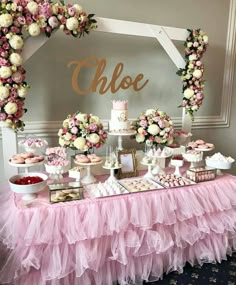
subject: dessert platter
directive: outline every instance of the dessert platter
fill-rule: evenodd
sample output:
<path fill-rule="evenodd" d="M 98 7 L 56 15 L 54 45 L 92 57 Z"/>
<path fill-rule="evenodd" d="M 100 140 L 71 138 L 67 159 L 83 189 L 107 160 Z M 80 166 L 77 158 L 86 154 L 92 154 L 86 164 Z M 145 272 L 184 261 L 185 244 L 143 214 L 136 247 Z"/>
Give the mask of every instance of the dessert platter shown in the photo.
<path fill-rule="evenodd" d="M 69 183 L 53 184 L 49 185 L 50 197 L 50 203 L 67 202 L 76 200 L 80 200 L 84 198 L 83 193 L 83 189 L 79 182 L 67 182 Z"/>
<path fill-rule="evenodd" d="M 74 161 L 77 165 L 85 167 L 87 172 L 86 174 L 81 180 L 82 183 L 85 184 L 95 183 L 96 182 L 96 178 L 95 177 L 92 173 L 91 171 L 91 167 L 94 166 L 101 164 L 103 162 L 101 158 L 95 154 L 90 154 L 86 155 L 82 154 L 79 154 L 75 156 L 75 160 Z"/>
<path fill-rule="evenodd" d="M 203 152 L 199 150 L 191 149 L 188 150 L 184 153 L 182 155 L 184 159 L 185 160 L 190 163 L 189 169 L 190 168 L 197 167 L 199 163 L 203 160 Z"/>
<path fill-rule="evenodd" d="M 205 152 L 212 151 L 214 148 L 214 144 L 205 142 L 204 140 L 198 139 L 198 140 L 190 142 L 187 146 L 193 149 Z"/>
<path fill-rule="evenodd" d="M 50 147 L 46 149 L 46 157 L 47 159 L 44 165 L 45 167 L 46 172 L 49 173 L 49 177 L 55 182 L 53 183 L 60 183 L 60 182 L 63 178 L 63 174 L 67 173 L 70 168 L 70 163 L 68 159 L 67 158 L 67 154 L 65 148 L 59 147 Z"/>
<path fill-rule="evenodd" d="M 29 152 L 30 153 L 27 152 L 23 153 L 19 153 L 12 156 L 9 160 L 9 164 L 12 166 L 19 168 L 23 168 L 25 170 L 25 174 L 29 172 L 29 168 L 32 167 L 38 166 L 43 164 L 45 159 L 43 155 L 37 155 L 33 153 Z"/>
<path fill-rule="evenodd" d="M 173 188 L 178 187 L 191 185 L 196 184 L 195 182 L 191 181 L 191 180 L 184 177 L 173 174 L 160 174 L 154 176 L 154 181 L 155 181 L 161 185 L 165 188 Z"/>
<path fill-rule="evenodd" d="M 47 147 L 48 143 L 46 140 L 39 138 L 34 135 L 28 135 L 30 136 L 26 136 L 25 139 L 22 140 L 18 142 L 18 145 L 24 148 L 26 152 L 37 153 L 37 152 L 42 153 L 43 148 Z"/>
<path fill-rule="evenodd" d="M 117 195 L 128 194 L 129 192 L 121 185 L 115 181 L 108 180 L 103 183 L 100 182 L 96 184 L 93 184 L 85 186 L 85 189 L 86 197 L 91 198 L 98 198 L 112 196 Z"/>
<path fill-rule="evenodd" d="M 110 121 L 109 119 L 109 130 L 108 134 L 112 136 L 118 136 L 118 150 L 123 150 L 123 137 L 127 136 L 131 136 L 137 133 L 131 128 L 131 124 L 129 120 L 128 119 L 128 102 L 126 101 L 113 100 L 112 102 L 111 119 Z"/>
<path fill-rule="evenodd" d="M 121 185 L 131 193 L 138 192 L 154 190 L 163 188 L 163 186 L 156 182 L 150 179 L 144 178 L 145 177 L 142 177 L 138 178 L 131 178 L 119 180 L 119 184 Z"/>
<path fill-rule="evenodd" d="M 22 199 L 23 200 L 31 200 L 36 198 L 38 196 L 35 194 L 47 188 L 47 182 L 48 176 L 42 173 L 24 173 L 18 175 L 12 176 L 9 180 L 10 189 L 14 192 L 19 194 L 23 194 Z"/>
<path fill-rule="evenodd" d="M 205 167 L 201 167 L 191 168 L 186 171 L 186 177 L 193 181 L 197 183 L 200 182 L 207 181 L 215 179 L 216 175 L 216 169 L 208 166 L 203 166 Z"/>
<path fill-rule="evenodd" d="M 212 167 L 216 169 L 217 169 L 217 175 L 223 175 L 223 172 L 220 170 L 229 170 L 232 166 L 235 161 L 232 157 L 228 156 L 230 157 L 225 156 L 222 154 L 218 152 L 211 156 L 206 157 L 205 161 L 207 166 Z"/>

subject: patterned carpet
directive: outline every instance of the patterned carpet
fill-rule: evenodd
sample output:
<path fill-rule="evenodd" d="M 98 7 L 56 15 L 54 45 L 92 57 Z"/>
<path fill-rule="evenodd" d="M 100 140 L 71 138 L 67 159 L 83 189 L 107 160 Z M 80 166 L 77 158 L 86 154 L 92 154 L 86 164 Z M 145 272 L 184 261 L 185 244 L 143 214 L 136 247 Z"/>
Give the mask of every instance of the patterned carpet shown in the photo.
<path fill-rule="evenodd" d="M 230 258 L 229 256 L 227 261 L 222 261 L 222 263 L 212 264 L 204 264 L 202 267 L 198 266 L 193 267 L 187 264 L 182 275 L 175 272 L 170 273 L 162 278 L 164 279 L 154 282 L 145 283 L 147 282 L 142 283 L 148 285 L 236 285 L 236 252 Z"/>

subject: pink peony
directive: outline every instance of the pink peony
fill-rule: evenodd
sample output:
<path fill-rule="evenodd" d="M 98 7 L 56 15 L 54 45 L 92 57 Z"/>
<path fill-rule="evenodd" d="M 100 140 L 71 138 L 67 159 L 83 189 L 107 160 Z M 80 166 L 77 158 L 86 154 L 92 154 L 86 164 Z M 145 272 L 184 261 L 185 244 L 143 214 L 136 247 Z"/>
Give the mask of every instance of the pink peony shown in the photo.
<path fill-rule="evenodd" d="M 71 133 L 73 134 L 77 134 L 78 132 L 78 128 L 75 126 L 71 128 Z"/>
<path fill-rule="evenodd" d="M 140 126 L 145 127 L 147 127 L 148 124 L 146 120 L 141 120 L 140 122 Z"/>

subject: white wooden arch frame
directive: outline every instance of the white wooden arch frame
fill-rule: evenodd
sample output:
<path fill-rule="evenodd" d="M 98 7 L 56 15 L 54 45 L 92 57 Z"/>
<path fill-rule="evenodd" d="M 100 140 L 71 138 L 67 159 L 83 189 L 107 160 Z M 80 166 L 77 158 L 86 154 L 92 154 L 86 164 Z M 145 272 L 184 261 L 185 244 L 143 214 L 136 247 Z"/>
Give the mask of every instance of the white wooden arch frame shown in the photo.
<path fill-rule="evenodd" d="M 103 18 L 97 17 L 98 27 L 96 31 L 122 34 L 126 35 L 139 36 L 145 37 L 156 38 L 169 56 L 178 69 L 185 67 L 185 61 L 184 59 L 172 41 L 173 40 L 181 41 L 185 41 L 189 33 L 186 29 L 154 25 L 150 24 Z M 17 153 L 17 136 L 11 129 L 2 127 L 2 134 L 3 154 L 5 177 L 7 178 L 12 175 L 16 174 L 17 170 L 8 164 L 8 160 L 13 154 Z M 48 39 L 45 35 L 41 35 L 36 38 L 30 37 L 26 40 L 23 52 L 23 56 L 24 62 L 28 60 Z M 191 131 L 191 121 L 185 114 L 183 109 L 182 116 L 182 128 L 187 131 Z"/>

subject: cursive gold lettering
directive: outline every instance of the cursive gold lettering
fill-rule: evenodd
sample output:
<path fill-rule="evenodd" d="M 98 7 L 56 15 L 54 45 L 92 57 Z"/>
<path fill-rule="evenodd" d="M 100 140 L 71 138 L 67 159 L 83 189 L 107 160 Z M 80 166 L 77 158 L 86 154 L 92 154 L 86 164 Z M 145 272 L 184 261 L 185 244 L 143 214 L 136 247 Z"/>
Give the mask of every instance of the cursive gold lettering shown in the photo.
<path fill-rule="evenodd" d="M 68 68 L 75 64 L 75 68 L 73 72 L 72 79 L 72 87 L 76 93 L 84 95 L 93 92 L 98 92 L 102 95 L 109 91 L 109 89 L 111 93 L 116 93 L 121 89 L 125 90 L 131 87 L 136 91 L 139 91 L 145 87 L 150 80 L 143 82 L 144 76 L 142 73 L 138 74 L 133 80 L 131 76 L 127 75 L 122 78 L 121 77 L 124 67 L 124 63 L 118 63 L 115 67 L 110 81 L 109 83 L 108 77 L 103 75 L 106 68 L 106 59 L 99 59 L 95 57 L 87 58 L 81 61 L 72 61 L 67 64 Z M 82 68 L 96 68 L 94 76 L 90 85 L 85 91 L 81 89 L 78 84 L 78 79 Z"/>

